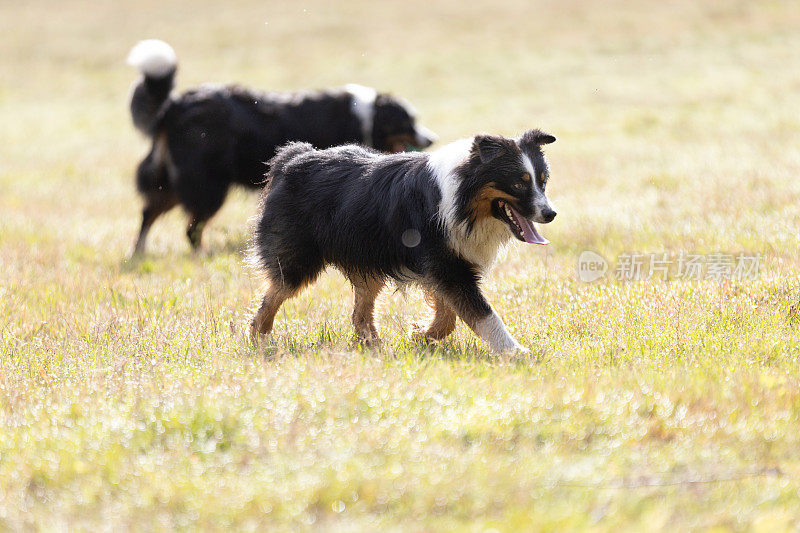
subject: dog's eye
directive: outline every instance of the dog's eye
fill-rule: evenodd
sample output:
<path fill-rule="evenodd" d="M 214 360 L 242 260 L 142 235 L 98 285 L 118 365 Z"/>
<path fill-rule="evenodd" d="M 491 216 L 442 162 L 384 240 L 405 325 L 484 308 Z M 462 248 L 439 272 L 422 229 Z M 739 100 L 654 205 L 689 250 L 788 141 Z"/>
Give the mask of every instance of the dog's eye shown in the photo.
<path fill-rule="evenodd" d="M 540 178 L 539 181 L 541 185 L 541 186 L 543 189 L 546 185 L 548 180 L 548 176 L 543 172 L 540 174 Z"/>
<path fill-rule="evenodd" d="M 524 188 L 524 184 L 520 182 L 518 182 L 513 184 L 513 189 L 519 191 L 523 189 Z"/>

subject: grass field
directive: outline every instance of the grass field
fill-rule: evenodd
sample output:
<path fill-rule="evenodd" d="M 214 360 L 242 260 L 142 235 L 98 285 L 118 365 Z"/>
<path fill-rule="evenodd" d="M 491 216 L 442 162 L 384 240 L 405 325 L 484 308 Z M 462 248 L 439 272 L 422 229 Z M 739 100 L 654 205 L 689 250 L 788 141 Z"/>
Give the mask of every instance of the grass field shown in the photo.
<path fill-rule="evenodd" d="M 692 530 L 772 531 L 795 529 L 800 521 L 800 310 L 800 11 L 794 1 L 650 0 L 495 2 L 276 2 L 28 0 L 0 5 L 0 530 L 234 529 L 359 531 Z M 375 352 L 358 347 L 349 320 L 352 295 L 342 276 L 330 271 L 311 289 L 282 308 L 267 352 L 259 354 L 247 344 L 246 328 L 262 281 L 242 263 L 256 198 L 237 191 L 205 231 L 206 253 L 192 256 L 183 235 L 185 219 L 177 210 L 154 227 L 145 259 L 127 262 L 141 215 L 132 172 L 148 145 L 131 126 L 126 97 L 135 73 L 123 64 L 130 45 L 151 36 L 173 43 L 180 59 L 179 88 L 210 80 L 284 89 L 362 82 L 408 97 L 444 142 L 482 131 L 513 134 L 538 126 L 559 136 L 548 152 L 552 170 L 549 194 L 560 214 L 543 232 L 553 243 L 545 249 L 513 244 L 485 284 L 488 296 L 530 355 L 493 357 L 463 324 L 445 344 L 431 350 L 407 340 L 411 323 L 428 313 L 417 291 L 384 293 L 377 322 L 385 344 Z M 625 253 L 761 254 L 760 273 L 752 280 L 653 279 L 622 283 L 610 275 L 589 285 L 576 279 L 576 260 L 587 249 L 611 260 Z"/>

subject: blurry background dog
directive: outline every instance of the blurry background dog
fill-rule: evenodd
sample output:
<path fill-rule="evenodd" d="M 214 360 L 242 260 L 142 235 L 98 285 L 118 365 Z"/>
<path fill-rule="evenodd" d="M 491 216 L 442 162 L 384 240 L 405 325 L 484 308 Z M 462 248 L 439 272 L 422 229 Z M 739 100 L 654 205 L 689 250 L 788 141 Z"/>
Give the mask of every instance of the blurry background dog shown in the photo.
<path fill-rule="evenodd" d="M 140 231 L 134 249 L 134 255 L 143 252 L 150 227 L 159 216 L 180 203 L 189 214 L 187 236 L 194 250 L 200 247 L 203 226 L 220 208 L 232 183 L 254 189 L 263 185 L 266 162 L 274 155 L 275 149 L 289 141 L 307 141 L 319 149 L 349 143 L 358 143 L 387 153 L 426 148 L 436 140 L 436 134 L 416 123 L 416 110 L 403 99 L 355 84 L 325 90 L 290 92 L 263 92 L 232 85 L 203 85 L 176 96 L 171 95 L 177 67 L 176 53 L 166 42 L 148 39 L 137 44 L 130 52 L 128 62 L 143 73 L 134 86 L 130 104 L 134 125 L 153 140 L 151 151 L 138 166 L 136 182 L 138 190 L 145 200 Z"/>

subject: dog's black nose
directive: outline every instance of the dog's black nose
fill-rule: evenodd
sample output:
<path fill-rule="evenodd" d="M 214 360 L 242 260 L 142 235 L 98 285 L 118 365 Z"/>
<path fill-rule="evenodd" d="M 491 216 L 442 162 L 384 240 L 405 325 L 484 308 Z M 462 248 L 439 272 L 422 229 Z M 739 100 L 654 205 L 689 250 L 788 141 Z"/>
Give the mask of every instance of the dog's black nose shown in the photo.
<path fill-rule="evenodd" d="M 421 125 L 417 124 L 415 127 L 415 144 L 420 148 L 427 148 L 432 144 L 438 139 L 438 135 L 429 129 Z"/>
<path fill-rule="evenodd" d="M 550 209 L 546 209 L 542 211 L 542 216 L 546 224 L 550 222 L 555 218 L 557 214 L 554 210 Z"/>

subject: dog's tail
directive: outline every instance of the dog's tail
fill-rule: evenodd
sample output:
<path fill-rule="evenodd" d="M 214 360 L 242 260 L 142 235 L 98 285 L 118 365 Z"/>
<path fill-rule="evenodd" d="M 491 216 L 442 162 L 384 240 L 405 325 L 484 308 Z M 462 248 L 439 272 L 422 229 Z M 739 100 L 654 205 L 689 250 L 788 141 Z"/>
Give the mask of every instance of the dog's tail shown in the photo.
<path fill-rule="evenodd" d="M 268 170 L 265 175 L 264 190 L 264 195 L 266 195 L 276 179 L 283 179 L 287 173 L 287 167 L 292 163 L 296 156 L 314 150 L 313 146 L 306 142 L 290 142 L 278 148 L 275 155 L 268 162 Z"/>
<path fill-rule="evenodd" d="M 174 84 L 174 79 L 177 68 L 177 57 L 172 47 L 164 41 L 150 39 L 141 41 L 134 46 L 127 58 L 127 63 L 139 69 L 142 75 L 135 83 L 132 94 L 130 105 L 134 125 L 140 130 L 149 136 L 154 136 L 159 117 L 168 100 Z"/>
<path fill-rule="evenodd" d="M 274 157 L 268 162 L 270 170 L 267 174 L 285 174 L 287 165 L 297 156 L 314 149 L 312 145 L 306 142 L 290 142 L 278 148 Z"/>

